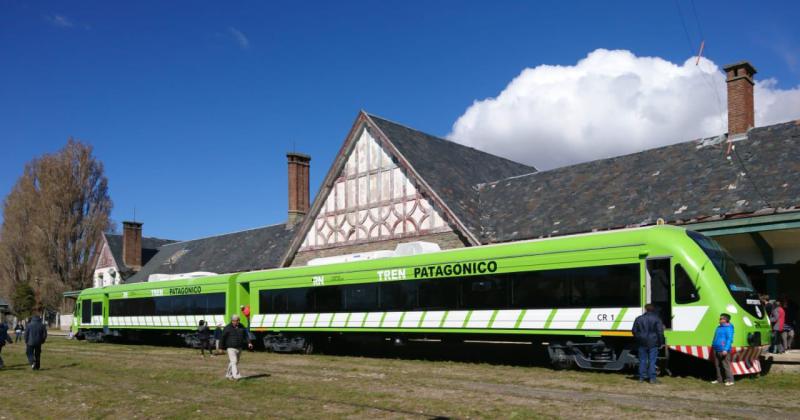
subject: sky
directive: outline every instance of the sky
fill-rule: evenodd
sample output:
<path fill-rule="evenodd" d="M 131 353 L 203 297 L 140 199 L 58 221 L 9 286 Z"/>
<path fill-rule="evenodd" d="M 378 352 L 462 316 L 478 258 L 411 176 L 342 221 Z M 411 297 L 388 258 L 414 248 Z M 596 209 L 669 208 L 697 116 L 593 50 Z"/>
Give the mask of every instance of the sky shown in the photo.
<path fill-rule="evenodd" d="M 0 196 L 6 197 L 29 160 L 62 148 L 70 136 L 92 145 L 108 176 L 115 223 L 135 218 L 144 223 L 144 235 L 185 240 L 279 223 L 287 219 L 286 152 L 294 150 L 311 155 L 311 191 L 315 194 L 360 109 L 442 137 L 545 169 L 723 133 L 725 129 L 725 85 L 720 66 L 747 59 L 757 68 L 756 125 L 763 125 L 800 118 L 800 2 L 706 1 L 620 2 L 516 1 L 476 2 L 461 1 L 221 2 L 202 1 L 72 2 L 29 2 L 0 0 Z M 704 39 L 705 45 L 700 63 L 694 57 Z"/>

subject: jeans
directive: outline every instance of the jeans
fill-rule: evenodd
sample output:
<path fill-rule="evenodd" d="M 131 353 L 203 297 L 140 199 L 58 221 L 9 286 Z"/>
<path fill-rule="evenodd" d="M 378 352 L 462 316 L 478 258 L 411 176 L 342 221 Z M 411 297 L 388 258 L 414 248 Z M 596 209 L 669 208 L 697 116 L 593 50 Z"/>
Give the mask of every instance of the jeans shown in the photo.
<path fill-rule="evenodd" d="M 792 329 L 787 330 L 785 329 L 781 334 L 782 342 L 784 351 L 793 349 L 794 334 L 794 330 Z"/>
<path fill-rule="evenodd" d="M 18 332 L 20 333 L 15 333 L 15 343 L 21 341 L 23 334 L 22 332 Z"/>
<path fill-rule="evenodd" d="M 725 377 L 724 380 L 726 382 L 734 382 L 730 364 L 730 352 L 727 352 L 724 356 L 719 352 L 715 352 L 715 358 L 716 378 L 718 382 L 723 382 L 723 372 Z"/>
<path fill-rule="evenodd" d="M 778 331 L 772 331 L 772 338 L 770 352 L 773 353 L 783 353 L 785 350 L 783 346 L 782 336 L 782 332 Z"/>
<path fill-rule="evenodd" d="M 656 363 L 658 355 L 658 347 L 649 348 L 641 345 L 638 350 L 639 364 L 639 376 L 640 380 L 656 380 Z"/>
<path fill-rule="evenodd" d="M 233 348 L 227 348 L 227 352 L 229 359 L 229 364 L 226 373 L 226 378 L 233 379 L 237 379 L 241 378 L 238 368 L 238 366 L 241 350 Z"/>
<path fill-rule="evenodd" d="M 34 370 L 39 370 L 40 366 L 41 356 L 41 345 L 28 345 L 26 348 L 26 353 L 29 362 Z"/>

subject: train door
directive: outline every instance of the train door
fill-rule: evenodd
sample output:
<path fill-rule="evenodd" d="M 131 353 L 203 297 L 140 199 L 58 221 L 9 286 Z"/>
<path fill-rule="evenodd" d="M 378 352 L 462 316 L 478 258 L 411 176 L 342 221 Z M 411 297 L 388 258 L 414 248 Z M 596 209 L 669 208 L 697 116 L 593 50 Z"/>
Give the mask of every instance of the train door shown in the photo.
<path fill-rule="evenodd" d="M 671 263 L 670 258 L 647 259 L 646 294 L 645 303 L 649 303 L 654 305 L 666 329 L 672 328 L 671 297 L 671 283 L 670 279 L 671 267 Z"/>

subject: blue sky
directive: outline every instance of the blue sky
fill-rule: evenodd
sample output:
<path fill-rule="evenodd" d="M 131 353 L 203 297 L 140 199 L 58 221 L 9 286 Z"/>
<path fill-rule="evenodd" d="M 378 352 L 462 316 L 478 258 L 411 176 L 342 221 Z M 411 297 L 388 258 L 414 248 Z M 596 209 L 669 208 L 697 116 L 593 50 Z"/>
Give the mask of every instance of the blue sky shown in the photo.
<path fill-rule="evenodd" d="M 792 91 L 800 84 L 800 6 L 797 2 L 696 2 L 697 21 L 690 2 L 679 0 L 691 42 L 685 33 L 675 2 L 454 2 L 375 1 L 369 2 L 21 2 L 0 0 L 0 196 L 6 196 L 30 158 L 59 149 L 71 136 L 94 145 L 96 156 L 104 162 L 115 207 L 112 216 L 117 223 L 133 217 L 134 206 L 146 236 L 188 239 L 282 222 L 286 213 L 286 152 L 293 148 L 312 155 L 311 188 L 315 193 L 360 108 L 436 135 L 446 136 L 474 101 L 495 97 L 525 69 L 545 65 L 572 66 L 598 48 L 628 50 L 637 57 L 652 56 L 680 65 L 690 58 L 702 37 L 706 40 L 705 56 L 718 65 L 748 59 L 759 69 L 758 79 L 774 79 L 772 89 Z"/>

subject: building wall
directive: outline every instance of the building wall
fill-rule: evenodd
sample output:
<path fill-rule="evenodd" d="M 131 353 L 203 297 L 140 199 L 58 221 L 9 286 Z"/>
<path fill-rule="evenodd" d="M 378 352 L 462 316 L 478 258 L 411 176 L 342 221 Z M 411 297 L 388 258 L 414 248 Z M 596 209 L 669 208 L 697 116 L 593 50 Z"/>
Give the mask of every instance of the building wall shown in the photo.
<path fill-rule="evenodd" d="M 441 211 L 419 192 L 406 170 L 398 165 L 393 157 L 364 129 L 351 152 L 342 171 L 324 200 L 324 204 L 317 215 L 300 248 L 299 253 L 330 248 L 338 248 L 331 255 L 351 253 L 350 249 L 363 249 L 363 244 L 377 241 L 394 240 L 453 231 L 441 215 Z"/>
<path fill-rule="evenodd" d="M 93 276 L 93 287 L 101 287 L 120 284 L 121 276 L 107 241 L 104 240 L 102 249 L 98 257 Z"/>
<path fill-rule="evenodd" d="M 301 251 L 296 254 L 291 266 L 301 266 L 306 265 L 309 260 L 316 258 L 350 254 L 357 253 L 380 250 L 394 250 L 398 244 L 407 242 L 420 241 L 432 242 L 438 244 L 441 249 L 449 249 L 465 247 L 465 243 L 458 235 L 453 232 L 438 233 L 407 238 L 384 240 L 339 247 L 306 251 Z"/>

